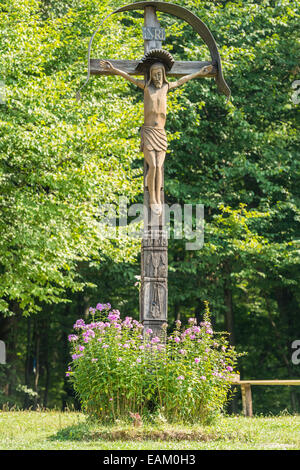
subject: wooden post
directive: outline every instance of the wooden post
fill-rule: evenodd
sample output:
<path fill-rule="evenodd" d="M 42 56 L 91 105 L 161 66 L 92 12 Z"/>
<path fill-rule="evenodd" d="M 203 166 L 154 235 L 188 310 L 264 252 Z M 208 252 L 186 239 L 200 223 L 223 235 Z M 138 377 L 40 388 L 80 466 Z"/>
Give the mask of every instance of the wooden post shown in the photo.
<path fill-rule="evenodd" d="M 147 165 L 144 161 L 144 233 L 142 241 L 141 262 L 141 280 L 140 303 L 140 321 L 143 323 L 145 332 L 149 327 L 153 332 L 153 336 L 158 336 L 163 337 L 164 333 L 162 327 L 163 323 L 167 322 L 168 291 L 167 284 L 168 263 L 167 242 L 167 234 L 164 230 L 164 209 L 160 215 L 156 215 L 150 210 L 149 197 L 149 192 L 146 183 Z M 145 27 L 152 27 L 159 28 L 160 26 L 154 7 L 145 7 L 144 22 Z M 145 53 L 152 49 L 160 49 L 162 46 L 161 42 L 156 40 L 145 40 L 144 47 Z M 161 203 L 163 208 L 164 200 L 164 173 L 162 169 Z"/>
<path fill-rule="evenodd" d="M 160 28 L 160 24 L 157 18 L 156 11 L 154 7 L 150 6 L 146 7 L 145 6 L 144 15 L 144 25 L 145 27 L 149 27 Z M 162 45 L 162 42 L 158 40 L 154 39 L 150 40 L 145 40 L 144 43 L 144 49 L 145 55 L 149 50 L 154 49 L 161 49 Z"/>
<path fill-rule="evenodd" d="M 252 404 L 251 385 L 249 384 L 242 384 L 241 386 L 242 400 L 243 408 L 243 412 L 244 416 L 248 417 L 252 417 L 253 415 L 252 408 Z"/>

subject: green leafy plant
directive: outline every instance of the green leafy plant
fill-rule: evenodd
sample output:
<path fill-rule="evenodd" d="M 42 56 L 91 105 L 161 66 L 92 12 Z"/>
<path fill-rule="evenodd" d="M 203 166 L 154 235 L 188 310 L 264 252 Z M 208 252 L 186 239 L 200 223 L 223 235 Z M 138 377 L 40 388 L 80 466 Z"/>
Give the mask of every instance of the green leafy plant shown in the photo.
<path fill-rule="evenodd" d="M 66 374 L 70 379 L 85 411 L 103 421 L 121 419 L 134 418 L 134 423 L 140 424 L 141 419 L 154 415 L 164 416 L 169 422 L 185 421 L 190 422 L 208 422 L 219 413 L 228 398 L 228 394 L 238 355 L 233 347 L 229 346 L 224 334 L 214 334 L 210 321 L 208 305 L 203 320 L 198 326 L 196 319 L 190 317 L 188 328 L 183 328 L 178 320 L 173 332 L 167 336 L 167 323 L 164 329 L 165 337 L 154 336 L 151 329 L 144 329 L 143 325 L 129 316 L 122 321 L 119 310 L 111 310 L 110 304 L 99 304 L 94 308 L 90 308 L 93 321 L 87 324 L 81 319 L 77 320 L 74 326 L 76 333 L 68 336 L 72 347 L 72 362 Z"/>

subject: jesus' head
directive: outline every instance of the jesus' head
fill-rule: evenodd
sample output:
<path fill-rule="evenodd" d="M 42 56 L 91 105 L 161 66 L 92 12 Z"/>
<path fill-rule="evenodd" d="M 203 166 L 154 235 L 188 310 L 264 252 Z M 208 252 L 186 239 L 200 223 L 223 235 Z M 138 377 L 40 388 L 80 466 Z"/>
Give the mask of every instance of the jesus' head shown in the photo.
<path fill-rule="evenodd" d="M 168 83 L 167 79 L 166 78 L 166 73 L 164 65 L 158 62 L 153 64 L 150 68 L 149 75 L 149 80 L 148 84 L 149 86 L 152 82 L 156 88 L 161 88 L 163 84 L 164 83 Z"/>

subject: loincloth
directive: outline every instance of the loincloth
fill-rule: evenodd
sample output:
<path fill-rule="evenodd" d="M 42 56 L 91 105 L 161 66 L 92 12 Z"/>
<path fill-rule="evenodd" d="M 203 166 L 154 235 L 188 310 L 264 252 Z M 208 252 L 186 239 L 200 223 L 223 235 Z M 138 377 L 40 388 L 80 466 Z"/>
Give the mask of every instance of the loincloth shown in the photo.
<path fill-rule="evenodd" d="M 166 133 L 164 128 L 157 128 L 143 125 L 141 129 L 141 143 L 140 150 L 143 152 L 144 148 L 150 151 L 167 151 L 167 138 Z"/>

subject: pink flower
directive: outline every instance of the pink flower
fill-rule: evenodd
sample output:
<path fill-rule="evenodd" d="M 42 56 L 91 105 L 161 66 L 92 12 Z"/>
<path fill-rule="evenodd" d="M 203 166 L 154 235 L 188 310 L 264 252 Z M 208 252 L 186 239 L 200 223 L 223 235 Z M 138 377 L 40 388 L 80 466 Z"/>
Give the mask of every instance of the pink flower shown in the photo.
<path fill-rule="evenodd" d="M 130 317 L 126 317 L 122 324 L 124 327 L 133 328 L 132 322 L 132 318 Z"/>
<path fill-rule="evenodd" d="M 83 356 L 83 354 L 79 354 L 77 355 L 78 354 L 73 354 L 72 357 L 73 360 L 75 360 Z"/>
<path fill-rule="evenodd" d="M 119 311 L 115 310 L 114 311 L 109 313 L 108 318 L 109 321 L 113 322 L 119 319 L 120 318 L 120 314 Z"/>
<path fill-rule="evenodd" d="M 177 344 L 178 343 L 180 342 L 180 338 L 179 337 L 175 337 L 174 340 Z"/>
<path fill-rule="evenodd" d="M 182 349 L 181 348 L 178 352 L 183 355 L 186 353 L 186 350 Z"/>
<path fill-rule="evenodd" d="M 146 334 L 152 334 L 153 332 L 153 330 L 149 328 L 147 329 L 146 330 Z"/>
<path fill-rule="evenodd" d="M 70 342 L 78 340 L 78 336 L 73 334 L 72 334 L 68 336 L 68 341 L 70 341 Z"/>
<path fill-rule="evenodd" d="M 204 376 L 200 376 L 201 381 L 202 380 L 206 380 L 206 377 Z"/>
<path fill-rule="evenodd" d="M 136 361 L 136 362 L 141 363 L 141 358 L 137 358 Z"/>
<path fill-rule="evenodd" d="M 83 334 L 84 341 L 87 342 L 89 341 L 90 337 L 95 337 L 95 332 L 91 329 L 87 329 Z"/>
<path fill-rule="evenodd" d="M 91 360 L 93 363 L 98 361 L 98 358 L 92 358 Z"/>
<path fill-rule="evenodd" d="M 227 366 L 226 369 L 231 372 L 232 370 L 233 372 L 233 368 L 231 366 Z"/>
<path fill-rule="evenodd" d="M 211 374 L 217 377 L 220 377 L 221 379 L 222 375 L 222 374 L 216 371 Z"/>
<path fill-rule="evenodd" d="M 184 380 L 184 376 L 178 376 L 176 380 Z"/>
<path fill-rule="evenodd" d="M 195 363 L 199 364 L 198 363 L 200 362 L 200 358 L 195 358 Z"/>
<path fill-rule="evenodd" d="M 116 359 L 118 360 L 116 361 L 121 362 L 122 360 L 122 358 L 120 357 Z"/>
<path fill-rule="evenodd" d="M 82 319 L 78 319 L 74 325 L 73 326 L 74 329 L 79 329 L 84 328 L 85 324 L 84 320 Z"/>
<path fill-rule="evenodd" d="M 157 336 L 155 337 L 153 337 L 151 341 L 152 344 L 159 343 L 160 342 L 160 338 Z"/>

